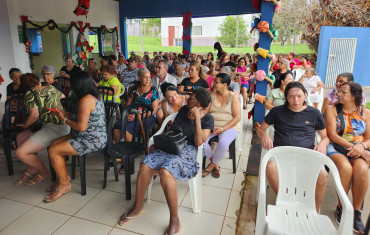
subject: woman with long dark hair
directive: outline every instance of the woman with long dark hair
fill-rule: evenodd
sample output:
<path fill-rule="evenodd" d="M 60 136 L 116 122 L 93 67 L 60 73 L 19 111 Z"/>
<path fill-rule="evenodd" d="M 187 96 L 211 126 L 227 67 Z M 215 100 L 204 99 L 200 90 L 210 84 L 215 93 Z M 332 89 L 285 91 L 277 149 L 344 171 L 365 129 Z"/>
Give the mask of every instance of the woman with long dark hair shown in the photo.
<path fill-rule="evenodd" d="M 65 194 L 69 192 L 72 188 L 65 161 L 65 157 L 69 155 L 83 155 L 92 152 L 101 150 L 105 147 L 107 140 L 107 136 L 105 112 L 104 104 L 100 97 L 99 92 L 95 86 L 93 80 L 87 72 L 83 71 L 75 73 L 71 77 L 71 87 L 75 94 L 78 104 L 77 118 L 73 119 L 61 109 L 56 109 L 56 115 L 62 123 L 68 125 L 72 128 L 72 132 L 69 134 L 53 141 L 48 151 L 51 162 L 60 181 L 48 188 L 52 193 L 43 200 L 46 202 L 51 202 L 56 200 Z"/>
<path fill-rule="evenodd" d="M 350 188 L 352 192 L 354 212 L 354 223 L 353 228 L 356 233 L 364 234 L 364 226 L 361 219 L 361 214 L 360 210 L 366 194 L 368 185 L 368 171 L 370 160 L 370 154 L 369 150 L 370 144 L 370 111 L 362 106 L 363 101 L 361 84 L 350 82 L 344 82 L 339 88 L 337 92 L 338 100 L 338 104 L 327 108 L 325 112 L 325 118 L 327 125 L 327 130 L 329 138 L 331 142 L 327 147 L 327 155 L 336 165 L 338 169 L 342 185 L 347 194 Z M 342 207 L 339 200 L 336 210 L 336 221 L 340 223 L 342 212 Z"/>

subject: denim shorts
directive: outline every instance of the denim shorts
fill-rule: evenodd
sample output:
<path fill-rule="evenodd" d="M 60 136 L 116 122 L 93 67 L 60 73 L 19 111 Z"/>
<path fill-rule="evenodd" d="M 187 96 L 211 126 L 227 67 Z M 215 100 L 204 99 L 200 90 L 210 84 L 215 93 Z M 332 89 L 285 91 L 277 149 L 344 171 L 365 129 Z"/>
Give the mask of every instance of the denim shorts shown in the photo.
<path fill-rule="evenodd" d="M 335 149 L 333 144 L 331 143 L 327 146 L 326 150 L 327 154 L 325 154 L 329 157 L 334 154 L 339 154 L 343 155 L 343 154 L 339 152 Z M 349 162 L 353 159 L 354 159 L 354 157 L 350 157 L 346 156 Z"/>

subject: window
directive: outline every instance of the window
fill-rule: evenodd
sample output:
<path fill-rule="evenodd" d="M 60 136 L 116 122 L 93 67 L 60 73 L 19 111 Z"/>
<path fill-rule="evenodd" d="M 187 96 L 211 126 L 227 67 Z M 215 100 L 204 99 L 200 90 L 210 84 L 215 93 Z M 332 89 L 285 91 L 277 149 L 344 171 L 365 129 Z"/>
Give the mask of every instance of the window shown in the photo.
<path fill-rule="evenodd" d="M 113 42 L 113 34 L 107 33 L 106 33 L 102 35 L 103 45 L 103 54 L 106 55 L 104 54 L 109 54 L 113 53 L 113 46 L 112 48 Z"/>
<path fill-rule="evenodd" d="M 90 30 L 89 33 L 89 42 L 90 46 L 93 46 L 93 49 L 91 53 L 99 53 L 99 39 L 98 34 Z"/>
<path fill-rule="evenodd" d="M 39 53 L 43 52 L 42 41 L 41 35 L 41 31 L 39 29 L 31 28 L 32 29 L 28 29 L 28 38 L 31 42 L 31 46 L 30 50 L 33 55 L 39 55 Z"/>
<path fill-rule="evenodd" d="M 192 35 L 195 36 L 201 36 L 202 34 L 202 26 L 193 26 L 192 29 Z"/>

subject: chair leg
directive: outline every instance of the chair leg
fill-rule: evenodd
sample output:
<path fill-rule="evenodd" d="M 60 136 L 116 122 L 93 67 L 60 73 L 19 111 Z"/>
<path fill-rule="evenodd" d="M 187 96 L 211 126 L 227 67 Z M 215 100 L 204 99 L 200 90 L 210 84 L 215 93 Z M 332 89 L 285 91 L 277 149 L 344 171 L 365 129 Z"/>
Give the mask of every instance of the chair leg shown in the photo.
<path fill-rule="evenodd" d="M 106 188 L 107 180 L 107 172 L 109 169 L 109 155 L 108 157 L 105 153 L 104 155 L 104 175 L 103 188 Z"/>
<path fill-rule="evenodd" d="M 130 160 L 131 164 L 130 169 L 131 175 L 135 174 L 135 159 L 134 158 Z"/>
<path fill-rule="evenodd" d="M 202 165 L 202 169 L 205 169 L 206 160 L 206 156 L 203 156 Z"/>
<path fill-rule="evenodd" d="M 49 160 L 49 164 L 51 176 L 51 180 L 54 181 L 56 181 L 56 173 L 51 162 L 50 157 Z"/>
<path fill-rule="evenodd" d="M 11 142 L 9 137 L 5 137 L 4 140 L 4 145 L 3 147 L 6 158 L 7 163 L 8 173 L 9 176 L 14 175 L 14 171 L 13 166 L 11 152 L 10 142 Z"/>
<path fill-rule="evenodd" d="M 237 173 L 236 172 L 236 142 L 235 140 L 230 144 L 229 149 L 229 159 L 232 159 L 233 163 L 233 174 Z"/>
<path fill-rule="evenodd" d="M 115 181 L 118 182 L 119 181 L 118 174 L 118 168 L 116 159 L 114 159 L 112 160 L 113 164 L 114 171 L 115 177 Z"/>
<path fill-rule="evenodd" d="M 85 161 L 86 155 L 80 155 L 82 156 L 78 156 L 80 165 L 80 178 L 81 190 L 81 194 L 82 196 L 86 195 L 86 183 L 85 166 Z M 74 157 L 76 157 L 75 155 Z"/>
<path fill-rule="evenodd" d="M 193 213 L 201 213 L 201 209 L 202 191 L 202 179 L 201 174 L 197 174 L 196 176 L 188 181 L 189 183 L 190 192 L 193 210 Z"/>
<path fill-rule="evenodd" d="M 75 179 L 76 164 L 76 156 L 72 156 L 71 172 L 71 178 L 74 179 Z"/>
<path fill-rule="evenodd" d="M 125 178 L 125 182 L 126 196 L 126 200 L 131 200 L 131 173 L 130 175 L 131 169 L 131 159 L 128 157 L 127 156 L 124 160 Z"/>

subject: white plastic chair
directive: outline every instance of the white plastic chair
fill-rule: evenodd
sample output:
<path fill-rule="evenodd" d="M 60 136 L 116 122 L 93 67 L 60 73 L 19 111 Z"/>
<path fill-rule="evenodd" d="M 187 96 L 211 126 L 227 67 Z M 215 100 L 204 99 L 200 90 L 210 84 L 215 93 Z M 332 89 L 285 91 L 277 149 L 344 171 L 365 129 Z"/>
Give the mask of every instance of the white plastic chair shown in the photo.
<path fill-rule="evenodd" d="M 331 160 L 326 156 L 316 151 L 297 147 L 283 146 L 273 148 L 265 154 L 260 165 L 259 178 L 260 187 L 259 192 L 259 200 L 257 212 L 256 231 L 255 235 L 270 234 L 341 234 L 345 235 L 352 234 L 353 218 L 354 214 L 352 206 L 342 186 L 337 168 Z M 333 176 L 337 193 L 342 203 L 343 208 L 341 221 L 337 231 L 328 216 L 317 214 L 315 206 L 315 188 L 318 175 L 324 164 L 328 166 Z M 279 187 L 276 202 L 276 206 L 272 205 L 268 205 L 266 210 L 266 171 L 267 161 L 274 156 L 278 171 L 279 179 Z"/>
<path fill-rule="evenodd" d="M 321 98 L 320 100 L 320 104 L 319 102 L 318 107 L 317 109 L 321 111 L 323 105 L 324 97 L 324 88 L 321 88 L 319 92 Z M 307 98 L 307 104 L 310 106 L 314 107 L 313 103 L 310 100 L 308 95 Z"/>
<path fill-rule="evenodd" d="M 242 150 L 243 140 L 243 99 L 242 95 L 239 95 L 239 101 L 241 105 L 241 119 L 239 123 L 240 127 L 240 131 L 237 137 L 238 144 L 239 148 L 239 152 L 243 151 Z"/>
<path fill-rule="evenodd" d="M 297 81 L 305 74 L 306 70 L 301 68 L 297 68 L 299 69 L 295 69 L 292 71 L 293 75 L 294 81 Z"/>
<path fill-rule="evenodd" d="M 124 94 L 125 90 L 124 86 L 121 84 L 120 83 L 121 88 L 121 92 L 115 96 L 113 98 L 114 102 L 118 103 L 117 102 L 117 97 L 120 97 Z"/>
<path fill-rule="evenodd" d="M 201 174 L 199 171 L 198 174 L 193 178 L 188 181 L 189 185 L 192 204 L 194 214 L 195 213 L 201 213 L 201 209 L 202 187 L 202 179 Z M 150 138 L 148 146 L 154 145 L 154 141 L 153 137 L 162 133 L 166 127 L 167 123 L 170 121 L 174 121 L 176 117 L 177 113 L 175 113 L 170 115 L 166 118 L 162 124 L 160 129 Z M 200 146 L 198 146 L 197 155 L 197 161 L 201 170 L 203 154 L 203 144 Z M 150 201 L 150 197 L 152 188 L 153 180 L 152 180 L 148 187 L 146 195 L 147 201 L 148 202 Z"/>

